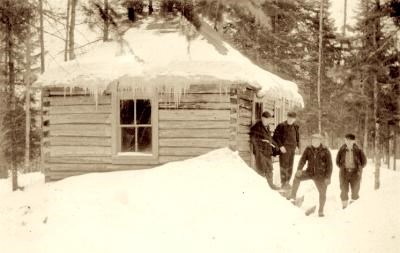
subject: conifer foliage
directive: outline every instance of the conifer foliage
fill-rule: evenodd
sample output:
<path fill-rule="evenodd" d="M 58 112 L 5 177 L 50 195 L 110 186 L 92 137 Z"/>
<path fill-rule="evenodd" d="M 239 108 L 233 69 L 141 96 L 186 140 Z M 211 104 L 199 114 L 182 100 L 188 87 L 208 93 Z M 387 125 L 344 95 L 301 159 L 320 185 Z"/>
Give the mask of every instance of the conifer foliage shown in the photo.
<path fill-rule="evenodd" d="M 16 0 L 0 0 L 0 28 L 4 41 L 1 47 L 4 52 L 2 75 L 2 80 L 1 87 L 5 109 L 3 112 L 1 131 L 2 129 L 1 143 L 3 154 L 8 165 L 8 169 L 12 172 L 12 183 L 13 190 L 18 189 L 17 172 L 23 161 L 25 150 L 25 120 L 24 99 L 20 92 L 23 90 L 24 76 L 26 65 L 24 61 L 25 44 L 27 39 L 30 39 L 29 32 L 34 23 L 36 15 L 36 8 L 30 1 Z M 37 138 L 37 133 L 31 133 L 33 139 Z M 34 147 L 31 156 L 37 155 Z M 32 112 L 32 117 L 36 114 Z M 31 142 L 37 145 L 37 142 Z"/>

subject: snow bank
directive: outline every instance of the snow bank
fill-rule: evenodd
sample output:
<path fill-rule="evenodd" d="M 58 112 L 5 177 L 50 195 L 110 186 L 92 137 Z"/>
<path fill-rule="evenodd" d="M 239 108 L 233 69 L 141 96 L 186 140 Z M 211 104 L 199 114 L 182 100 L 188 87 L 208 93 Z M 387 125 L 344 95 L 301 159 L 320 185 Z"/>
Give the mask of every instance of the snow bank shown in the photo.
<path fill-rule="evenodd" d="M 0 224 L 16 230 L 10 234 L 0 228 L 0 238 L 11 238 L 6 242 L 15 242 L 33 234 L 37 236 L 31 245 L 6 244 L 7 252 L 22 252 L 24 247 L 38 249 L 34 252 L 217 252 L 260 252 L 267 246 L 279 252 L 279 247 L 285 247 L 285 242 L 280 242 L 279 238 L 288 235 L 295 236 L 295 230 L 266 234 L 271 228 L 279 226 L 291 227 L 295 220 L 304 215 L 298 208 L 288 208 L 292 205 L 269 189 L 265 180 L 261 178 L 242 161 L 239 156 L 228 149 L 221 149 L 203 156 L 185 161 L 172 163 L 150 170 L 93 174 L 69 178 L 59 182 L 43 185 L 26 193 L 20 192 L 6 196 L 3 200 L 7 209 L 0 209 L 12 216 L 5 220 L 1 215 Z M 276 218 L 283 215 L 287 216 L 286 220 Z M 28 225 L 32 234 L 26 231 Z M 25 220 L 23 226 L 20 219 Z"/>
<path fill-rule="evenodd" d="M 29 186 L 26 191 L 0 195 L 2 202 L 0 206 L 0 240 L 6 253 L 25 252 L 78 252 L 209 252 L 241 252 L 397 252 L 400 241 L 400 206 L 395 204 L 400 188 L 400 174 L 382 169 L 382 189 L 374 192 L 371 183 L 371 171 L 366 170 L 361 199 L 343 211 L 332 196 L 338 197 L 337 178 L 335 173 L 332 178 L 333 182 L 329 190 L 327 218 L 305 217 L 303 212 L 269 189 L 265 180 L 248 167 L 237 154 L 227 149 L 220 149 L 199 157 L 179 162 L 170 163 L 153 169 L 83 175 L 48 184 L 41 183 Z M 302 184 L 300 191 L 306 194 L 306 201 L 311 195 L 312 185 Z"/>
<path fill-rule="evenodd" d="M 45 86 L 83 87 L 94 93 L 106 90 L 110 83 L 117 82 L 121 85 L 142 89 L 150 90 L 156 88 L 176 89 L 177 93 L 184 92 L 191 84 L 240 83 L 248 83 L 259 90 L 259 96 L 269 96 L 288 99 L 300 105 L 304 104 L 302 98 L 299 94 L 297 85 L 260 68 L 224 41 L 208 24 L 204 23 L 199 32 L 188 22 L 183 18 L 177 18 L 170 20 L 155 18 L 149 18 L 141 24 L 127 30 L 122 38 L 109 42 L 97 42 L 81 48 L 77 59 L 69 62 L 53 61 L 44 74 L 39 77 L 38 84 Z M 86 35 L 81 38 L 82 42 L 78 42 L 78 46 L 95 40 L 94 32 L 81 24 L 76 30 L 82 29 Z M 62 52 L 63 44 L 56 46 L 51 45 L 56 38 L 51 38 L 50 45 L 59 52 Z"/>

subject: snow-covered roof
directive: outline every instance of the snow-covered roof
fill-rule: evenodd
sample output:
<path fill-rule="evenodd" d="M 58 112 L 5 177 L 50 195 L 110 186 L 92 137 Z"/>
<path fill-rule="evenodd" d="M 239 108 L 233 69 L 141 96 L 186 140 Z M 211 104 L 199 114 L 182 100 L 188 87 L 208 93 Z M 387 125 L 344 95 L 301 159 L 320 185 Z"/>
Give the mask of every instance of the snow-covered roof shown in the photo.
<path fill-rule="evenodd" d="M 101 91 L 107 89 L 111 83 L 117 82 L 121 85 L 126 85 L 137 88 L 146 88 L 163 87 L 184 91 L 189 85 L 197 84 L 247 83 L 260 90 L 258 96 L 285 98 L 302 105 L 303 100 L 295 83 L 285 80 L 259 67 L 238 51 L 222 40 L 218 34 L 205 22 L 198 32 L 185 18 L 175 18 L 168 21 L 164 18 L 148 18 L 139 25 L 129 28 L 120 40 L 115 40 L 108 42 L 99 42 L 93 45 L 83 54 L 71 61 L 54 64 L 46 69 L 45 73 L 39 77 L 38 84 L 44 86 L 58 86 L 81 87 L 92 90 Z"/>

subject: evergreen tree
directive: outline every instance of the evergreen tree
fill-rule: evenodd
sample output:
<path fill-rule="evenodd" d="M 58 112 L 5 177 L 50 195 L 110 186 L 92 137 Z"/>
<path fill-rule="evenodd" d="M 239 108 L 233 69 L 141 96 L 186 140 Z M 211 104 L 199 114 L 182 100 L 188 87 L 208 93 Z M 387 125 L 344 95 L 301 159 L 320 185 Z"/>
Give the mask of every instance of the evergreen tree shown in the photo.
<path fill-rule="evenodd" d="M 13 190 L 18 190 L 18 167 L 24 156 L 25 138 L 25 124 L 20 124 L 24 121 L 25 112 L 16 91 L 16 86 L 22 86 L 23 82 L 24 64 L 24 44 L 28 35 L 28 31 L 33 24 L 35 19 L 35 6 L 27 1 L 17 0 L 0 0 L 0 28 L 5 40 L 4 50 L 5 54 L 5 81 L 3 85 L 6 97 L 6 109 L 2 124 L 2 129 L 3 135 L 1 141 L 5 158 L 9 165 L 12 173 L 12 186 Z M 21 154 L 21 146 L 23 151 Z"/>

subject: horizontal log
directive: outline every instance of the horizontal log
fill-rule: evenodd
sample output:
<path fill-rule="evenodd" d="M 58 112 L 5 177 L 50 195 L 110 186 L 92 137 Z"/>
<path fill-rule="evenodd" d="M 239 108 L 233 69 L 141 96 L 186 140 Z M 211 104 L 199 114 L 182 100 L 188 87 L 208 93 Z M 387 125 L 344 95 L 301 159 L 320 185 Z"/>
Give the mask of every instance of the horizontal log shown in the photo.
<path fill-rule="evenodd" d="M 238 141 L 250 141 L 250 135 L 248 134 L 238 134 L 236 138 Z"/>
<path fill-rule="evenodd" d="M 179 101 L 181 103 L 228 103 L 230 102 L 230 98 L 228 94 L 222 93 L 220 94 L 182 94 Z M 159 95 L 159 101 L 160 103 L 171 102 L 175 102 L 173 98 L 174 98 L 173 94 L 167 93 Z"/>
<path fill-rule="evenodd" d="M 111 147 L 95 146 L 88 147 L 86 146 L 52 146 L 49 148 L 50 156 L 50 157 L 67 156 L 111 156 Z"/>
<path fill-rule="evenodd" d="M 187 121 L 197 121 L 206 120 L 210 121 L 215 120 L 221 121 L 222 120 L 229 120 L 230 118 L 230 111 L 228 110 L 159 110 L 159 118 L 160 122 L 164 120 Z"/>
<path fill-rule="evenodd" d="M 246 108 L 251 109 L 253 104 L 253 102 L 248 100 L 242 99 L 244 98 L 239 98 L 238 101 L 239 101 L 238 104 L 243 107 Z"/>
<path fill-rule="evenodd" d="M 97 105 L 99 106 L 93 105 L 72 105 L 70 106 L 51 106 L 49 107 L 49 111 L 50 115 L 55 114 L 77 114 L 96 113 L 111 113 L 111 105 Z"/>
<path fill-rule="evenodd" d="M 50 106 L 56 106 L 77 105 L 96 105 L 96 100 L 95 96 L 52 96 L 54 97 L 50 97 L 44 98 L 44 101 L 46 101 L 50 102 Z M 97 100 L 97 104 L 100 105 L 110 105 L 111 103 L 111 96 L 98 96 Z"/>
<path fill-rule="evenodd" d="M 228 129 L 231 122 L 227 121 L 159 121 L 159 128 L 162 129 L 209 129 L 209 131 L 214 131 L 214 129 Z"/>
<path fill-rule="evenodd" d="M 162 164 L 170 162 L 181 161 L 193 158 L 193 156 L 160 156 L 159 158 L 159 162 Z"/>
<path fill-rule="evenodd" d="M 111 135 L 111 125 L 103 124 L 71 124 L 55 125 L 51 125 L 50 123 L 50 127 L 48 129 L 50 136 L 71 136 L 94 137 L 110 137 Z"/>
<path fill-rule="evenodd" d="M 159 155 L 162 156 L 198 156 L 209 152 L 216 149 L 212 148 L 185 148 L 165 147 L 160 147 L 159 150 Z"/>
<path fill-rule="evenodd" d="M 163 138 L 220 138 L 224 139 L 225 138 L 229 138 L 229 129 L 225 128 L 227 129 L 211 129 L 213 130 L 207 129 L 181 129 L 177 130 L 173 129 L 169 130 L 170 129 L 160 129 L 159 132 L 159 136 L 160 140 Z"/>
<path fill-rule="evenodd" d="M 51 146 L 100 146 L 111 147 L 111 138 L 109 137 L 90 137 L 78 136 L 80 137 L 72 136 L 65 137 L 63 136 L 54 136 L 46 139 L 45 141 L 50 143 Z"/>
<path fill-rule="evenodd" d="M 239 125 L 238 128 L 238 133 L 241 134 L 246 134 L 250 133 L 250 127 L 248 126 Z"/>
<path fill-rule="evenodd" d="M 250 126 L 252 122 L 250 121 L 252 121 L 251 118 L 241 117 L 239 119 L 239 124 L 245 126 Z"/>
<path fill-rule="evenodd" d="M 51 125 L 62 124 L 111 124 L 111 113 L 84 113 L 82 114 L 59 114 L 49 115 L 44 116 L 44 120 L 49 120 L 49 121 Z"/>
<path fill-rule="evenodd" d="M 159 147 L 195 147 L 214 148 L 218 148 L 227 147 L 229 144 L 229 139 L 222 139 L 206 138 L 208 139 L 202 138 L 169 138 L 165 139 L 161 138 L 159 141 Z"/>
<path fill-rule="evenodd" d="M 200 93 L 223 94 L 228 93 L 230 85 L 226 84 L 208 84 L 206 85 L 201 84 L 197 85 L 190 85 L 190 87 L 184 92 L 187 93 Z"/>
<path fill-rule="evenodd" d="M 189 103 L 182 103 L 176 104 L 163 102 L 159 104 L 159 109 L 162 110 L 170 110 L 175 109 L 192 110 L 229 110 L 230 108 L 230 103 L 220 102 L 222 103 L 195 103 L 197 102 Z"/>
<path fill-rule="evenodd" d="M 69 157 L 61 156 L 52 156 L 54 157 L 49 157 L 45 159 L 45 162 L 48 163 L 69 164 L 111 164 L 112 161 L 111 156 L 67 156 Z"/>
<path fill-rule="evenodd" d="M 126 165 L 104 164 L 57 164 L 55 163 L 51 164 L 47 163 L 46 165 L 45 163 L 45 168 L 50 172 L 55 172 L 59 171 L 68 172 L 103 172 L 121 170 L 128 170 L 145 169 L 154 167 L 155 166 L 145 165 Z"/>
<path fill-rule="evenodd" d="M 46 171 L 45 176 L 45 182 L 49 182 L 61 180 L 69 177 L 82 175 L 83 174 L 87 174 L 87 172 L 60 172 Z"/>
<path fill-rule="evenodd" d="M 252 118 L 252 114 L 251 110 L 245 109 L 247 108 L 240 107 L 239 109 L 239 113 L 240 117 L 243 117 Z"/>
<path fill-rule="evenodd" d="M 70 88 L 58 87 L 49 87 L 45 89 L 47 90 L 46 91 L 45 95 L 50 96 L 77 96 L 90 95 L 90 91 L 88 89 L 84 89 L 79 87 L 76 87 L 72 88 L 72 91 Z M 106 95 L 110 94 L 110 90 L 107 90 L 102 93 Z"/>

